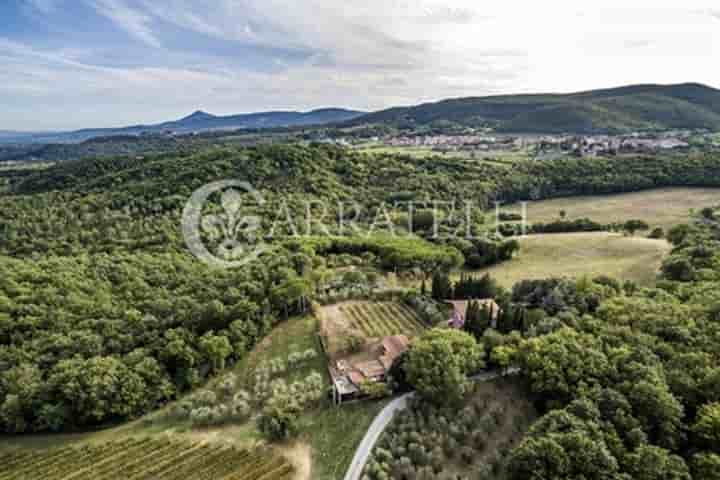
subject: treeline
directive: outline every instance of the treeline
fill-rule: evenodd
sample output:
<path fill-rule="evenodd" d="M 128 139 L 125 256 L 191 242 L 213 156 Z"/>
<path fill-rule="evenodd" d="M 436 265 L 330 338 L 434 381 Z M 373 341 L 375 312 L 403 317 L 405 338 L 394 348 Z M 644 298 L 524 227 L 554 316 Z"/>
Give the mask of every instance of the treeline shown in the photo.
<path fill-rule="evenodd" d="M 359 257 L 370 254 L 377 260 L 377 266 L 390 271 L 410 271 L 414 269 L 426 274 L 436 271 L 449 271 L 462 265 L 464 261 L 462 254 L 456 249 L 450 246 L 437 245 L 419 238 L 410 236 L 395 236 L 383 235 L 367 236 L 363 235 L 352 237 L 339 237 L 335 236 L 321 237 L 306 237 L 299 240 L 289 240 L 286 245 L 295 248 L 310 247 L 314 253 L 325 256 L 347 254 Z"/>
<path fill-rule="evenodd" d="M 100 252 L 175 249 L 182 249 L 176 226 L 185 203 L 196 188 L 219 179 L 241 178 L 248 181 L 260 191 L 266 202 L 255 210 L 268 230 L 276 226 L 276 235 L 293 234 L 293 226 L 283 221 L 289 213 L 300 225 L 307 215 L 306 201 L 324 200 L 328 208 L 325 219 L 332 227 L 342 215 L 337 206 L 339 202 L 362 205 L 360 211 L 349 213 L 357 223 L 366 227 L 377 220 L 379 206 L 399 202 L 397 209 L 409 208 L 407 202 L 456 201 L 456 209 L 462 209 L 462 202 L 473 202 L 478 214 L 496 200 L 507 202 L 548 198 L 564 195 L 601 194 L 679 185 L 719 186 L 720 154 L 666 155 L 637 158 L 596 158 L 520 163 L 511 168 L 438 158 L 417 159 L 386 155 L 367 155 L 328 145 L 272 145 L 247 148 L 210 148 L 194 154 L 162 154 L 143 158 L 127 157 L 98 158 L 62 163 L 13 182 L 13 191 L 0 196 L 3 221 L 0 225 L 0 251 L 10 255 L 27 255 L 31 253 L 73 254 L 87 250 Z M 479 268 L 503 259 L 502 245 L 476 243 L 458 246 L 472 268 Z M 553 224 L 543 226 L 543 231 L 594 230 L 599 226 L 582 221 L 579 225 Z M 455 219 L 441 225 L 441 235 L 467 231 L 458 218 L 463 213 L 456 211 Z M 482 214 L 471 218 L 470 232 L 478 238 L 494 227 L 482 224 Z"/>
<path fill-rule="evenodd" d="M 637 191 L 659 187 L 680 186 L 715 187 L 720 185 L 720 179 L 716 174 L 720 165 L 720 155 L 715 152 L 700 152 L 687 154 L 661 154 L 655 155 L 560 159 L 549 162 L 524 162 L 518 165 L 504 180 L 497 190 L 497 197 L 506 202 L 547 199 L 565 196 L 586 195 L 598 195 Z"/>

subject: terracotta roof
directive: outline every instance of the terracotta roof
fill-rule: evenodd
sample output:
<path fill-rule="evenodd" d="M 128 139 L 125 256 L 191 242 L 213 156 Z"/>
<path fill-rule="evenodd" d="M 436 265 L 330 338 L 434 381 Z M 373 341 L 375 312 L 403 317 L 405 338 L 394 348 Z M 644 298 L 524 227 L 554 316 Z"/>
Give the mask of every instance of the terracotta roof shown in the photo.
<path fill-rule="evenodd" d="M 384 376 L 386 372 L 386 370 L 384 366 L 381 362 L 376 360 L 371 361 L 359 363 L 355 365 L 355 369 L 367 378 L 369 379 L 378 378 Z"/>
<path fill-rule="evenodd" d="M 408 337 L 404 335 L 394 335 L 396 336 L 385 337 L 383 340 L 383 346 L 385 350 L 385 356 L 391 358 L 391 363 L 398 357 L 408 349 L 409 341 Z"/>
<path fill-rule="evenodd" d="M 353 384 L 357 386 L 360 386 L 366 379 L 363 375 L 363 374 L 357 371 L 351 371 L 348 375 L 348 377 Z"/>

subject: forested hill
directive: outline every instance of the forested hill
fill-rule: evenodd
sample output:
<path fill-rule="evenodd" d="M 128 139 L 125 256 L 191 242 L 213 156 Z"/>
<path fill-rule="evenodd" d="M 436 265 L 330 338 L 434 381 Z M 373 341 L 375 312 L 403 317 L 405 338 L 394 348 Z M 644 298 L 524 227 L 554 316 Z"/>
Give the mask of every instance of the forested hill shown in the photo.
<path fill-rule="evenodd" d="M 179 244 L 177 222 L 183 206 L 193 191 L 206 183 L 220 179 L 244 179 L 258 188 L 267 200 L 269 217 L 275 218 L 277 203 L 287 198 L 291 207 L 304 211 L 303 200 L 357 201 L 366 208 L 360 215 L 360 221 L 372 221 L 377 206 L 384 202 L 433 199 L 442 200 L 471 200 L 481 207 L 488 207 L 496 200 L 506 201 L 533 200 L 578 194 L 600 194 L 633 191 L 665 186 L 720 186 L 720 156 L 713 154 L 669 155 L 665 156 L 570 159 L 547 162 L 521 162 L 510 168 L 475 162 L 432 158 L 423 159 L 392 155 L 367 155 L 328 145 L 309 146 L 283 145 L 246 148 L 211 148 L 198 153 L 156 155 L 143 158 L 125 157 L 90 159 L 63 163 L 39 172 L 14 172 L 9 189 L 12 195 L 0 195 L 3 220 L 0 226 L 0 254 L 16 255 L 33 252 L 61 252 L 87 248 L 100 251 L 140 248 L 165 248 Z M 78 236 L 85 238 L 86 248 L 77 244 Z M 78 212 L 94 213 L 86 221 Z M 75 229 L 67 226 L 86 222 Z"/>
<path fill-rule="evenodd" d="M 491 126 L 502 132 L 531 132 L 550 133 L 573 132 L 584 133 L 693 128 L 720 129 L 720 91 L 701 84 L 680 84 L 676 85 L 640 85 L 568 94 L 520 95 L 460 98 L 402 108 L 394 108 L 370 114 L 352 120 L 351 124 L 388 124 L 404 126 L 430 125 L 440 122 L 451 122 L 466 126 Z"/>
<path fill-rule="evenodd" d="M 278 204 L 285 199 L 289 209 L 304 217 L 306 200 L 357 201 L 367 207 L 358 217 L 359 222 L 372 222 L 381 203 L 394 201 L 471 199 L 484 206 L 496 198 L 511 200 L 551 197 L 563 194 L 626 191 L 669 185 L 719 185 L 720 156 L 714 155 L 573 159 L 544 163 L 521 163 L 511 168 L 440 158 L 420 159 L 389 155 L 367 155 L 327 145 L 315 146 L 278 145 L 247 148 L 213 148 L 194 153 L 91 159 L 62 163 L 43 171 L 0 170 L 0 431 L 16 433 L 81 428 L 137 417 L 199 385 L 207 376 L 240 359 L 286 315 L 303 313 L 318 285 L 312 272 L 326 264 L 325 254 L 361 254 L 377 260 L 379 268 L 403 271 L 431 271 L 444 261 L 459 267 L 466 251 L 414 237 L 395 241 L 336 237 L 321 245 L 275 242 L 267 255 L 241 269 L 219 271 L 200 262 L 186 251 L 180 228 L 183 207 L 194 190 L 212 181 L 243 178 L 256 186 L 268 202 L 256 212 L 263 220 L 277 218 Z"/>

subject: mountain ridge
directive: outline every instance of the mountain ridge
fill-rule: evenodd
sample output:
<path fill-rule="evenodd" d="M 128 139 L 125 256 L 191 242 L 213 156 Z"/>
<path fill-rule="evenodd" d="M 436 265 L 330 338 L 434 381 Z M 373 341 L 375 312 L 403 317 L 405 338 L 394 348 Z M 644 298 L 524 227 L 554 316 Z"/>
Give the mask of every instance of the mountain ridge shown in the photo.
<path fill-rule="evenodd" d="M 113 128 L 89 128 L 63 132 L 28 132 L 0 131 L 0 143 L 78 143 L 99 137 L 152 134 L 157 134 L 169 131 L 180 134 L 197 133 L 219 130 L 254 129 L 321 125 L 346 121 L 366 113 L 360 111 L 338 108 L 320 108 L 305 112 L 293 111 L 272 111 L 219 116 L 198 109 L 189 115 L 176 120 L 155 124 L 142 124 Z"/>
<path fill-rule="evenodd" d="M 546 93 L 453 98 L 406 107 L 396 107 L 371 113 L 348 121 L 345 125 L 376 124 L 390 124 L 398 126 L 416 126 L 431 125 L 435 122 L 450 122 L 469 127 L 489 126 L 500 132 L 517 133 L 554 133 L 565 132 L 588 133 L 608 133 L 638 130 L 664 130 L 678 128 L 699 128 L 720 129 L 720 90 L 698 83 L 667 84 L 641 84 L 569 93 Z"/>
<path fill-rule="evenodd" d="M 170 132 L 182 134 L 227 130 L 317 126 L 344 127 L 381 124 L 402 127 L 430 127 L 441 122 L 455 124 L 461 127 L 489 127 L 500 133 L 625 133 L 633 131 L 654 131 L 676 129 L 700 129 L 720 130 L 720 90 L 698 83 L 666 84 L 639 84 L 567 93 L 510 94 L 451 98 L 408 106 L 394 107 L 370 113 L 340 108 L 320 108 L 304 112 L 280 110 L 219 116 L 199 109 L 181 119 L 155 124 L 108 128 L 89 128 L 66 132 L 17 132 L 0 129 L 0 143 L 80 143 L 97 137 L 132 136 Z"/>

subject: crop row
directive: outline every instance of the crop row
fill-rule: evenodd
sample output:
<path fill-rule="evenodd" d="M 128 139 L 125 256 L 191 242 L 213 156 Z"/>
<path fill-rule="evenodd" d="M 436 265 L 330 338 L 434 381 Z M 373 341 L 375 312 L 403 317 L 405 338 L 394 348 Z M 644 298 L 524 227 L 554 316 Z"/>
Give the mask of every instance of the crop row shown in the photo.
<path fill-rule="evenodd" d="M 77 447 L 73 446 L 56 449 L 11 452 L 0 455 L 0 480 L 21 480 L 32 479 L 55 480 L 176 480 L 192 478 L 196 480 L 288 480 L 294 470 L 285 460 L 268 452 L 257 450 L 241 450 L 231 446 L 191 443 L 171 440 L 167 438 L 142 438 L 111 442 L 97 445 L 87 444 Z"/>
<path fill-rule="evenodd" d="M 415 314 L 404 306 L 392 303 L 374 303 L 370 304 L 351 304 L 342 306 L 341 310 L 350 317 L 353 325 L 369 337 L 380 337 L 399 334 L 406 334 L 413 335 L 421 333 L 425 327 Z"/>

